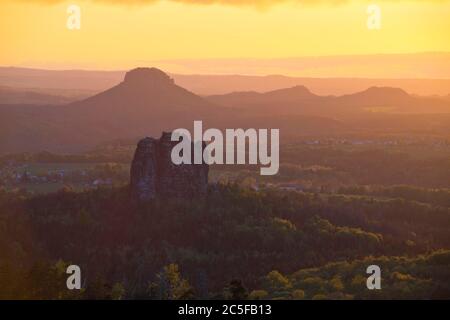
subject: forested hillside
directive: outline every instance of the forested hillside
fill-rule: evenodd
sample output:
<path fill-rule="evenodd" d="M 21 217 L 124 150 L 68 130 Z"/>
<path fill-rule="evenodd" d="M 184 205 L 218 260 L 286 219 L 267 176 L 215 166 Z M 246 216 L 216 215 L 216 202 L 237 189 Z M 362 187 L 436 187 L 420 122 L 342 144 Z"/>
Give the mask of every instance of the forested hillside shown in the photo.
<path fill-rule="evenodd" d="M 448 252 L 435 250 L 450 249 L 450 208 L 434 201 L 417 202 L 401 196 L 379 198 L 368 194 L 355 195 L 291 192 L 268 188 L 256 191 L 236 184 L 212 184 L 204 202 L 177 201 L 156 201 L 138 205 L 129 200 L 128 188 L 107 188 L 81 192 L 64 190 L 48 195 L 32 196 L 22 192 L 0 192 L 0 280 L 2 298 L 171 298 L 324 298 L 430 298 L 434 295 L 450 296 L 447 289 L 450 261 Z M 365 266 L 373 263 L 378 263 L 383 271 L 383 284 L 389 288 L 374 295 L 367 294 Z M 65 289 L 67 263 L 81 266 L 83 277 L 83 290 L 74 294 Z"/>

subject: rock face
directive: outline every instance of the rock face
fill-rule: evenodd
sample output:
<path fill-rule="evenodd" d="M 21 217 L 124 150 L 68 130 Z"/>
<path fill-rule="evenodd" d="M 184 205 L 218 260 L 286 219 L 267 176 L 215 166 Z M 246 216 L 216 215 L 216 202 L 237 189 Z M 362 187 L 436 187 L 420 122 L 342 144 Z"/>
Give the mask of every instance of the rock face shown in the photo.
<path fill-rule="evenodd" d="M 131 179 L 130 183 L 133 196 L 139 200 L 148 200 L 155 197 L 156 193 L 157 167 L 157 157 L 158 141 L 152 138 L 146 138 L 141 140 L 138 144 L 131 167 Z"/>
<path fill-rule="evenodd" d="M 174 86 L 174 80 L 162 71 L 156 68 L 136 68 L 126 73 L 123 83 L 127 85 L 136 87 L 145 86 L 147 89 L 152 88 L 170 87 Z"/>
<path fill-rule="evenodd" d="M 142 139 L 138 144 L 131 167 L 131 174 L 130 187 L 133 198 L 139 201 L 147 201 L 158 197 L 191 199 L 205 196 L 207 191 L 209 166 L 206 164 L 187 164 L 175 165 L 171 160 L 171 153 L 172 149 L 178 142 L 171 142 L 171 133 L 164 132 L 159 140 L 151 138 Z"/>

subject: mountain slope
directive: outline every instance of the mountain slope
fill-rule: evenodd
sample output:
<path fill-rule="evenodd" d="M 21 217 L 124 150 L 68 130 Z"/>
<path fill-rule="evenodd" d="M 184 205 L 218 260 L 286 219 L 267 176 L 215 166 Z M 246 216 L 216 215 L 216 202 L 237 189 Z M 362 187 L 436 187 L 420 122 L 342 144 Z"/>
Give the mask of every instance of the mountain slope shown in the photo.
<path fill-rule="evenodd" d="M 191 128 L 193 120 L 202 120 L 207 123 L 215 117 L 223 119 L 222 115 L 230 111 L 224 111 L 202 98 L 178 86 L 164 73 L 158 69 L 140 68 L 131 71 L 126 74 L 124 81 L 112 88 L 92 97 L 63 106 L 34 106 L 34 109 L 29 106 L 0 106 L 1 120 L 0 139 L 0 150 L 22 151 L 20 150 L 46 149 L 60 151 L 66 150 L 71 151 L 92 146 L 98 143 L 120 138 L 134 138 L 150 135 L 158 135 L 164 130 L 170 130 L 180 127 Z"/>
<path fill-rule="evenodd" d="M 204 68 L 205 72 L 211 72 L 211 68 L 204 67 L 205 60 L 195 65 L 195 74 L 170 74 L 177 84 L 199 95 L 214 95 L 235 92 L 251 91 L 264 92 L 301 85 L 305 86 L 320 95 L 338 95 L 349 94 L 367 89 L 374 86 L 396 87 L 401 88 L 412 94 L 424 96 L 439 95 L 444 96 L 450 93 L 450 80 L 448 76 L 441 77 L 399 78 L 355 78 L 348 74 L 344 77 L 334 77 L 330 74 L 326 74 L 327 78 L 293 77 L 282 75 L 271 75 L 263 76 L 218 74 L 214 75 L 198 74 Z M 112 87 L 123 79 L 126 71 L 63 70 L 48 70 L 11 67 L 0 67 L 0 86 L 6 86 L 14 88 L 34 88 L 48 91 L 58 89 L 80 92 L 91 91 L 97 93 Z M 275 74 L 280 74 L 279 69 Z M 173 68 L 172 64 L 169 68 Z"/>
<path fill-rule="evenodd" d="M 267 92 L 265 93 L 260 93 L 252 91 L 242 92 L 235 92 L 224 95 L 215 95 L 207 97 L 208 100 L 223 106 L 231 106 L 235 107 L 256 105 L 264 103 L 264 104 L 275 103 L 288 103 L 312 100 L 320 98 L 320 97 L 312 93 L 304 86 L 293 86 L 295 87 L 281 89 Z"/>
<path fill-rule="evenodd" d="M 412 96 L 403 90 L 398 88 L 382 87 L 372 87 L 366 90 L 352 94 L 337 97 L 333 96 L 320 96 L 312 94 L 309 90 L 301 86 L 297 86 L 291 88 L 266 92 L 267 93 L 247 92 L 239 92 L 222 95 L 217 95 L 206 97 L 210 101 L 228 107 L 240 108 L 268 114 L 313 114 L 325 116 L 336 115 L 358 112 L 372 112 L 378 110 L 372 108 L 384 108 L 377 111 L 382 110 L 397 113 L 450 113 L 450 103 L 444 99 Z"/>
<path fill-rule="evenodd" d="M 52 105 L 63 104 L 68 103 L 74 100 L 67 97 L 62 96 L 43 93 L 34 91 L 27 89 L 20 89 L 5 87 L 0 87 L 0 102 L 3 104 L 33 104 L 40 105 L 47 104 Z"/>
<path fill-rule="evenodd" d="M 386 88 L 372 88 L 356 94 L 338 97 L 330 96 L 317 96 L 304 87 L 300 86 L 263 93 L 249 92 L 202 98 L 179 86 L 166 73 L 154 68 L 138 68 L 127 73 L 122 82 L 103 92 L 83 100 L 60 106 L 18 105 L 0 105 L 0 153 L 31 151 L 73 152 L 91 148 L 98 144 L 119 139 L 139 139 L 145 136 L 159 136 L 161 132 L 181 128 L 192 130 L 193 120 L 202 120 L 205 128 L 279 128 L 281 133 L 281 139 L 306 135 L 330 135 L 363 132 L 419 132 L 447 134 L 450 127 L 449 110 L 450 103 L 442 99 L 434 98 L 421 98 L 410 95 L 400 89 Z M 417 113 L 418 117 L 408 117 L 410 113 Z"/>

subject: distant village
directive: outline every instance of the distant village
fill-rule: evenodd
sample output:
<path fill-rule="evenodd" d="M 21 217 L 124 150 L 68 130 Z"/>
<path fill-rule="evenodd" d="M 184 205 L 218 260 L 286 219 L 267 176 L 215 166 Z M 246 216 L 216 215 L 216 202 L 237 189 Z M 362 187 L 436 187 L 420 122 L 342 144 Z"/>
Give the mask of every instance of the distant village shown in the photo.
<path fill-rule="evenodd" d="M 65 186 L 73 186 L 80 190 L 119 185 L 129 183 L 130 171 L 128 159 L 133 147 L 111 146 L 111 148 L 103 149 L 96 155 L 59 155 L 42 152 L 38 154 L 20 154 L 0 157 L 0 188 L 12 189 L 45 190 L 42 192 L 51 192 Z M 232 180 L 237 181 L 242 180 L 243 184 L 257 190 L 263 188 L 275 188 L 292 191 L 302 192 L 314 190 L 319 190 L 335 191 L 351 182 L 350 176 L 340 173 L 337 178 L 332 166 L 306 166 L 293 162 L 287 163 L 281 158 L 281 173 L 271 179 L 250 179 L 251 173 L 247 167 L 236 166 L 236 170 L 216 170 L 213 165 L 210 175 L 210 181 Z M 341 146 L 342 148 L 365 147 L 401 148 L 406 147 L 414 149 L 424 146 L 445 152 L 446 155 L 450 150 L 450 140 L 434 137 L 397 137 L 338 137 L 334 138 L 326 137 L 306 137 L 294 143 L 288 144 L 289 147 L 300 147 L 296 152 L 303 153 L 302 145 L 311 148 L 325 146 Z"/>
<path fill-rule="evenodd" d="M 31 185 L 57 184 L 64 185 L 76 185 L 82 188 L 93 188 L 101 186 L 111 186 L 125 181 L 128 177 L 128 172 L 124 165 L 110 164 L 94 165 L 90 167 L 82 168 L 78 168 L 50 169 L 46 166 L 35 168 L 40 164 L 15 163 L 14 161 L 10 161 L 0 168 L 0 185 L 9 188 L 25 187 Z"/>
<path fill-rule="evenodd" d="M 342 138 L 323 138 L 305 139 L 301 141 L 302 144 L 311 145 L 369 145 L 392 146 L 420 146 L 426 144 L 427 147 L 450 147 L 450 140 L 444 139 L 427 138 L 427 137 L 418 138 L 414 137 L 415 138 L 393 139 L 366 139 L 358 138 L 360 139 Z"/>

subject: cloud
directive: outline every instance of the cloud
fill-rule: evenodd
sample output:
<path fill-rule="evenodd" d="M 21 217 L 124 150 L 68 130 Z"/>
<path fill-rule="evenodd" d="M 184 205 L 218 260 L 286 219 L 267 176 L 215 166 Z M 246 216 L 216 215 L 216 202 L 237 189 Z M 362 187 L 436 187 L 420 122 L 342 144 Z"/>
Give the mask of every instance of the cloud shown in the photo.
<path fill-rule="evenodd" d="M 158 2 L 166 1 L 180 3 L 202 5 L 209 5 L 216 4 L 236 6 L 268 7 L 269 6 L 282 3 L 295 3 L 307 5 L 320 4 L 325 4 L 336 5 L 348 2 L 351 0 L 82 0 L 85 1 L 95 3 L 106 3 L 120 5 L 143 5 L 152 4 Z M 65 2 L 67 0 L 18 0 L 22 2 L 46 4 L 55 4 Z M 448 0 L 408 0 L 414 2 L 445 2 Z M 361 0 L 361 2 L 369 3 L 369 0 Z M 395 1 L 393 0 L 383 0 L 386 1 Z"/>

